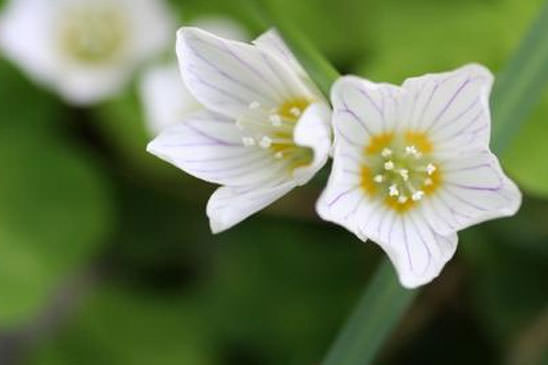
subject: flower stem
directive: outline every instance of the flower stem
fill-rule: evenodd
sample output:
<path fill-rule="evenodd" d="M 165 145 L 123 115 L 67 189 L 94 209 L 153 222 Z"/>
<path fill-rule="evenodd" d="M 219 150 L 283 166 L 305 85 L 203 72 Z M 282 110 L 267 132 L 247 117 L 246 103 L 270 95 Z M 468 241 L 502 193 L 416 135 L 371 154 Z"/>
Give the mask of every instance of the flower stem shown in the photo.
<path fill-rule="evenodd" d="M 393 266 L 385 259 L 380 265 L 373 278 L 368 284 L 359 302 L 332 346 L 322 365 L 336 365 L 367 364 L 371 362 L 386 338 L 397 324 L 417 294 L 418 290 L 407 290 L 402 288 L 395 276 Z"/>

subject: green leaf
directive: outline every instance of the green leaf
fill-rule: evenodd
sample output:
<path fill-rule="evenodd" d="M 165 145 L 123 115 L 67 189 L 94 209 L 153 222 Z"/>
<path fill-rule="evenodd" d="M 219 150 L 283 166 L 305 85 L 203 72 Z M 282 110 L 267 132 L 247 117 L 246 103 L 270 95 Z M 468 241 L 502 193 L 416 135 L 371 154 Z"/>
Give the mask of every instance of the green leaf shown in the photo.
<path fill-rule="evenodd" d="M 2 293 L 0 304 L 0 328 L 12 327 L 32 320 L 46 303 L 50 294 L 71 273 L 86 264 L 104 242 L 112 227 L 113 215 L 109 186 L 92 156 L 70 144 L 63 137 L 59 123 L 61 107 L 52 97 L 40 91 L 28 83 L 15 70 L 0 61 L 0 92 L 3 102 L 0 115 L 0 164 L 3 173 L 0 182 L 0 286 Z M 32 100 L 32 105 L 21 100 Z"/>
<path fill-rule="evenodd" d="M 203 324 L 205 318 L 195 311 L 199 306 L 189 306 L 188 298 L 176 297 L 159 297 L 145 291 L 133 291 L 117 286 L 108 286 L 97 289 L 74 318 L 72 323 L 54 337 L 45 339 L 32 355 L 29 364 L 50 365 L 70 365 L 74 364 L 89 365 L 101 364 L 124 365 L 148 365 L 152 364 L 171 365 L 187 364 L 198 365 L 214 364 L 215 355 L 208 345 L 207 338 L 208 327 Z"/>
<path fill-rule="evenodd" d="M 371 362 L 386 338 L 391 332 L 415 297 L 418 291 L 414 291 L 403 289 L 395 276 L 393 267 L 388 261 L 384 261 L 367 287 L 361 299 L 324 360 L 323 365 L 336 365 L 367 364 Z"/>

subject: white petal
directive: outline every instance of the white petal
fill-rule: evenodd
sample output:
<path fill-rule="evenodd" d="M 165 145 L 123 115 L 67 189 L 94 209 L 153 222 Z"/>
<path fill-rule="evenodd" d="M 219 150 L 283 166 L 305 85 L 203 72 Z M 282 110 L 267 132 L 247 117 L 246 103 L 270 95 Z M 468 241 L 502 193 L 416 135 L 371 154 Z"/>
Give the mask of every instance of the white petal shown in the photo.
<path fill-rule="evenodd" d="M 359 229 L 359 222 L 367 219 L 368 213 L 374 208 L 379 207 L 380 204 L 371 200 L 362 190 L 360 178 L 360 174 L 361 164 L 353 156 L 340 154 L 336 151 L 330 176 L 326 187 L 322 193 L 316 204 L 316 210 L 318 214 L 322 219 L 339 224 L 365 241 L 366 239 Z"/>
<path fill-rule="evenodd" d="M 316 103 L 309 106 L 299 120 L 294 130 L 294 142 L 298 145 L 312 148 L 314 155 L 313 161 L 309 166 L 296 168 L 293 175 L 298 185 L 302 185 L 309 181 L 325 164 L 329 156 L 329 152 L 331 148 L 331 129 L 330 125 L 331 111 L 324 103 Z"/>
<path fill-rule="evenodd" d="M 245 147 L 242 142 L 242 134 L 232 121 L 220 115 L 206 111 L 202 111 L 187 117 L 184 121 L 164 131 L 148 145 L 147 150 L 194 176 L 207 181 L 224 185 L 243 186 L 270 182 L 277 179 L 281 176 L 288 178 L 281 162 L 275 159 L 271 153 L 258 147 Z"/>
<path fill-rule="evenodd" d="M 54 46 L 51 41 L 50 22 L 54 7 L 50 2 L 45 0 L 12 0 L 4 8 L 0 20 L 0 46 L 3 54 L 18 64 L 37 81 L 43 83 L 51 83 L 57 66 L 58 60 L 55 54 Z"/>
<path fill-rule="evenodd" d="M 324 98 L 322 94 L 293 54 L 276 29 L 270 29 L 257 38 L 253 42 L 257 47 L 278 57 L 286 62 L 294 71 L 298 75 L 302 82 L 306 84 L 310 90 L 314 92 L 316 95 L 317 100 L 323 100 Z"/>
<path fill-rule="evenodd" d="M 491 219 L 514 215 L 517 211 L 521 203 L 521 193 L 515 184 L 505 176 L 496 157 L 487 151 L 461 156 L 443 162 L 442 181 L 438 192 L 435 192 L 433 196 L 423 200 L 425 217 L 429 220 L 430 225 L 441 234 L 446 234 L 451 231 L 460 230 L 475 224 Z"/>
<path fill-rule="evenodd" d="M 362 141 L 385 132 L 391 132 L 397 127 L 398 117 L 398 107 L 400 95 L 400 88 L 389 84 L 378 84 L 353 76 L 346 76 L 338 79 L 332 88 L 331 93 L 331 98 L 334 109 L 334 123 L 340 127 L 341 132 L 344 133 L 346 125 L 352 125 L 352 129 L 356 132 L 354 141 L 358 140 Z"/>
<path fill-rule="evenodd" d="M 146 120 L 148 128 L 153 135 L 157 134 L 168 127 L 182 121 L 184 117 L 202 108 L 195 98 L 191 95 L 183 82 L 176 65 L 167 65 L 165 66 L 156 66 L 149 69 L 145 72 L 141 80 L 140 87 L 140 91 L 142 102 L 146 112 Z"/>
<path fill-rule="evenodd" d="M 95 69 L 91 68 L 84 68 L 67 66 L 63 74 L 58 76 L 55 82 L 59 93 L 65 101 L 71 104 L 83 106 L 91 105 L 110 97 L 120 92 L 130 78 L 130 70 L 122 66 L 118 67 L 102 68 Z"/>
<path fill-rule="evenodd" d="M 138 63 L 156 56 L 165 51 L 172 45 L 175 40 L 174 32 L 176 31 L 175 20 L 168 6 L 166 1 L 150 0 L 123 0 L 122 3 L 126 10 L 130 24 L 129 26 L 132 33 L 129 42 L 128 48 L 131 52 L 130 58 Z M 97 0 L 85 0 L 94 2 Z"/>
<path fill-rule="evenodd" d="M 278 58 L 251 45 L 224 39 L 196 28 L 184 28 L 178 31 L 177 48 L 177 53 L 182 76 L 187 86 L 196 98 L 207 108 L 230 117 L 237 118 L 247 111 L 249 106 L 253 102 L 257 102 L 266 108 L 275 108 L 287 101 L 299 97 L 313 97 L 309 89 L 304 85 L 290 67 Z"/>
<path fill-rule="evenodd" d="M 395 267 L 402 285 L 407 288 L 414 288 L 426 284 L 438 276 L 444 266 L 454 254 L 457 244 L 458 238 L 455 233 L 445 236 L 440 235 L 430 229 L 418 211 L 403 215 L 394 213 L 393 220 L 386 226 L 389 226 L 387 239 L 375 240 L 387 254 Z"/>
<path fill-rule="evenodd" d="M 410 130 L 426 132 L 434 144 L 436 152 L 447 153 L 452 153 L 456 150 L 474 150 L 488 148 L 490 132 L 490 123 L 489 96 L 493 80 L 492 74 L 483 66 L 471 64 L 450 72 L 429 75 L 407 79 L 402 87 L 406 92 L 402 102 L 402 112 L 405 117 L 403 122 Z"/>
<path fill-rule="evenodd" d="M 239 188 L 226 186 L 218 188 L 211 197 L 207 205 L 207 214 L 210 220 L 210 226 L 213 233 L 218 233 L 230 228 L 240 222 L 262 209 L 289 192 L 296 185 L 290 181 L 288 182 L 282 182 L 268 186 L 263 186 L 241 187 Z"/>

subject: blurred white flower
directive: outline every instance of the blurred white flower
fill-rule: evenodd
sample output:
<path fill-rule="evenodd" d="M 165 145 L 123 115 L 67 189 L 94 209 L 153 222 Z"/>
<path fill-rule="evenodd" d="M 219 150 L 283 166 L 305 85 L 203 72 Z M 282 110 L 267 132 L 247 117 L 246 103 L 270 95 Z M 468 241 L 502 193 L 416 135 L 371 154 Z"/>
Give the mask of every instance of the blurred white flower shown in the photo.
<path fill-rule="evenodd" d="M 150 152 L 201 179 L 223 185 L 215 191 L 208 202 L 207 211 L 212 231 L 216 233 L 229 228 L 270 204 L 297 186 L 306 183 L 327 161 L 330 144 L 330 110 L 326 101 L 282 41 L 273 30 L 254 40 L 254 45 L 224 39 L 196 28 L 183 28 L 178 32 L 177 51 L 181 73 L 187 86 L 194 96 L 207 109 L 191 115 L 182 122 L 162 132 L 147 148 Z"/>
<path fill-rule="evenodd" d="M 144 72 L 140 85 L 140 95 L 146 114 L 145 122 L 150 133 L 155 136 L 166 128 L 180 122 L 191 113 L 202 107 L 186 87 L 180 75 L 177 64 L 168 65 L 152 66 Z M 212 33 L 229 39 L 245 41 L 249 39 L 249 34 L 237 23 L 229 18 L 218 16 L 209 16 L 196 19 L 192 24 Z"/>
<path fill-rule="evenodd" d="M 80 105 L 92 104 L 119 92 L 128 80 L 135 68 L 148 59 L 165 50 L 172 39 L 173 23 L 165 3 L 161 0 L 11 0 L 5 9 L 0 19 L 0 47 L 5 55 L 14 61 L 35 80 L 55 90 L 68 102 Z"/>
<path fill-rule="evenodd" d="M 457 248 L 457 231 L 486 220 L 514 214 L 520 206 L 521 195 L 516 185 L 505 176 L 496 157 L 489 150 L 490 124 L 489 94 L 493 80 L 491 73 L 480 65 L 468 65 L 452 72 L 433 74 L 409 79 L 400 87 L 387 84 L 376 84 L 360 78 L 350 76 L 339 79 L 332 89 L 333 121 L 335 131 L 334 164 L 328 185 L 317 204 L 317 210 L 322 218 L 342 225 L 363 240 L 372 239 L 384 249 L 395 266 L 402 284 L 411 288 L 427 283 L 437 276 Z"/>

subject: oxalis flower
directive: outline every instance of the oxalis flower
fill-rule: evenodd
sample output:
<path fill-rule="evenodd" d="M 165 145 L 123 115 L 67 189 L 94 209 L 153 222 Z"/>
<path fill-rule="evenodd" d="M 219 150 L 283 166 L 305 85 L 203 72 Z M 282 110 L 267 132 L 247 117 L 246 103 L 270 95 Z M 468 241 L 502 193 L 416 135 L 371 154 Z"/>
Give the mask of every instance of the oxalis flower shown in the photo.
<path fill-rule="evenodd" d="M 406 80 L 401 87 L 385 84 L 377 84 L 352 76 L 340 78 L 332 88 L 333 118 L 335 133 L 333 169 L 326 188 L 317 204 L 317 211 L 322 218 L 342 225 L 364 241 L 371 239 L 380 245 L 395 266 L 402 285 L 411 288 L 427 283 L 437 276 L 445 264 L 454 254 L 457 244 L 457 231 L 477 223 L 498 217 L 513 215 L 520 205 L 521 195 L 516 185 L 505 176 L 496 157 L 489 151 L 490 123 L 489 95 L 493 78 L 488 70 L 478 65 L 469 65 L 451 72 L 427 75 Z"/>
<path fill-rule="evenodd" d="M 331 143 L 330 128 L 330 110 L 325 100 L 283 42 L 273 30 L 255 40 L 253 45 L 224 39 L 196 28 L 182 28 L 177 34 L 177 54 L 181 73 L 187 88 L 206 109 L 187 117 L 185 121 L 163 132 L 149 144 L 148 150 L 192 175 L 207 181 L 223 185 L 215 191 L 208 202 L 207 211 L 212 231 L 216 233 L 229 228 L 283 196 L 295 187 L 307 183 L 326 162 Z"/>
<path fill-rule="evenodd" d="M 11 0 L 0 18 L 0 47 L 5 55 L 14 61 L 36 81 L 55 90 L 69 103 L 83 105 L 95 103 L 120 91 L 136 67 L 165 49 L 171 40 L 172 22 L 169 12 L 163 0 Z"/>

